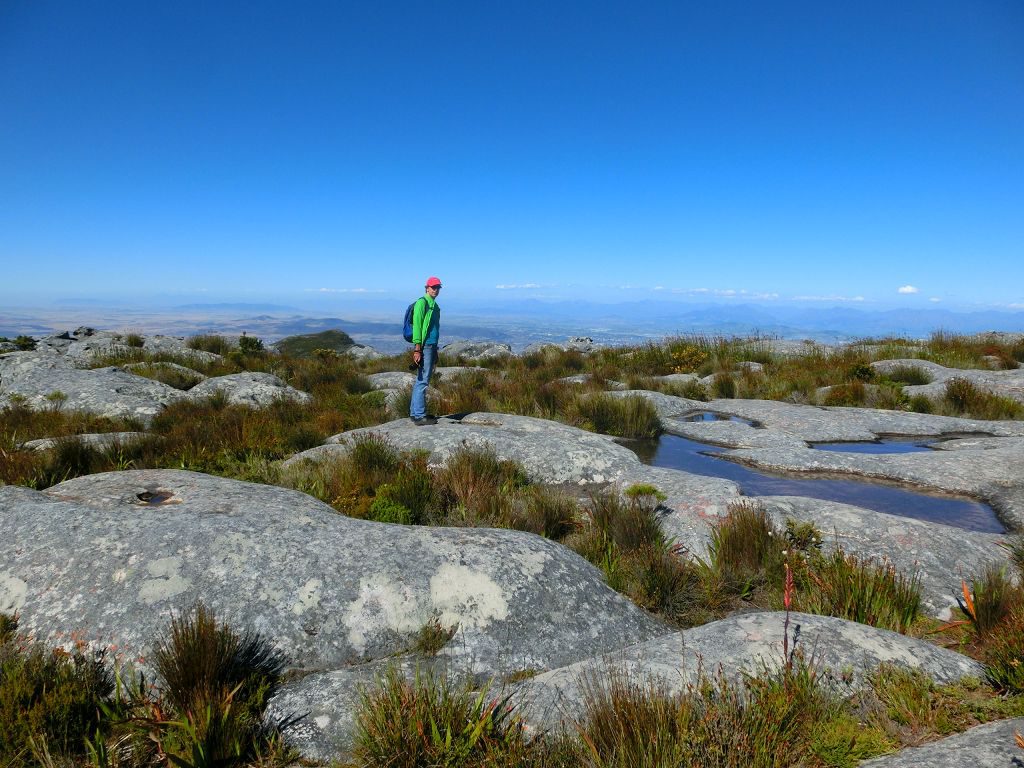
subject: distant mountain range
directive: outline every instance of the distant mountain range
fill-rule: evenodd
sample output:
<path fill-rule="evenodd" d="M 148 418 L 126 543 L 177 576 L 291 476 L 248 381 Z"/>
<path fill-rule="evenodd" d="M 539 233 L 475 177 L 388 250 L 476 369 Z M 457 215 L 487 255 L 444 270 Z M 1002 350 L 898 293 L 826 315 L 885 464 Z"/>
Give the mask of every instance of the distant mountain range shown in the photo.
<path fill-rule="evenodd" d="M 603 344 L 637 343 L 679 334 L 736 335 L 758 334 L 786 339 L 811 339 L 821 342 L 838 342 L 867 337 L 902 336 L 921 339 L 938 330 L 961 334 L 994 331 L 1024 332 L 1024 312 L 988 311 L 963 312 L 934 308 L 876 310 L 846 307 L 812 307 L 787 305 L 649 302 L 606 303 L 575 301 L 548 302 L 529 299 L 482 304 L 456 301 L 443 302 L 442 341 L 461 339 L 497 341 L 510 344 L 516 350 L 536 341 L 563 341 L 572 336 L 588 336 Z M 100 328 L 180 335 L 211 333 L 257 335 L 269 342 L 291 335 L 317 333 L 334 328 L 346 332 L 357 342 L 391 353 L 407 348 L 399 333 L 403 307 L 379 301 L 369 304 L 345 303 L 331 316 L 272 303 L 195 303 L 162 308 L 132 309 L 115 306 L 81 306 L 76 308 L 0 309 L 0 336 L 39 335 L 71 329 L 83 324 Z"/>

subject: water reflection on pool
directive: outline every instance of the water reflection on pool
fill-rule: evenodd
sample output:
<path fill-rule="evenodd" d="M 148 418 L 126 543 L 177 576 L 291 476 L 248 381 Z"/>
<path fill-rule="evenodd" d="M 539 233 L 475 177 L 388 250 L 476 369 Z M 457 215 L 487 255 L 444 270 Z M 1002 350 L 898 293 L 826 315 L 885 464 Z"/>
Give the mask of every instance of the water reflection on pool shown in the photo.
<path fill-rule="evenodd" d="M 860 453 L 865 454 L 893 454 L 923 452 L 931 451 L 933 442 L 920 438 L 903 438 L 889 437 L 873 441 L 814 443 L 810 444 L 811 448 L 828 451 Z"/>
<path fill-rule="evenodd" d="M 625 442 L 646 464 L 731 480 L 737 483 L 742 493 L 749 496 L 788 495 L 808 497 L 850 504 L 886 513 L 956 526 L 968 530 L 1001 534 L 1005 529 L 988 505 L 967 499 L 925 494 L 867 481 L 808 478 L 774 475 L 713 456 L 720 448 L 666 433 L 657 440 Z"/>

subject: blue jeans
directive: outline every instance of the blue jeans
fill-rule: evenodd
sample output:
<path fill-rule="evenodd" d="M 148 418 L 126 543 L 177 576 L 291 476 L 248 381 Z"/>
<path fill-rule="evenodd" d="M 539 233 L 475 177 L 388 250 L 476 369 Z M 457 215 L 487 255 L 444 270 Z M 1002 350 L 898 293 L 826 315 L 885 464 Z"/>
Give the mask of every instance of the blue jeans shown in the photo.
<path fill-rule="evenodd" d="M 422 354 L 422 361 L 419 367 L 416 380 L 413 386 L 410 410 L 410 416 L 414 419 L 424 418 L 427 414 L 426 405 L 426 393 L 430 378 L 434 369 L 437 357 L 437 344 L 423 346 L 421 350 Z"/>

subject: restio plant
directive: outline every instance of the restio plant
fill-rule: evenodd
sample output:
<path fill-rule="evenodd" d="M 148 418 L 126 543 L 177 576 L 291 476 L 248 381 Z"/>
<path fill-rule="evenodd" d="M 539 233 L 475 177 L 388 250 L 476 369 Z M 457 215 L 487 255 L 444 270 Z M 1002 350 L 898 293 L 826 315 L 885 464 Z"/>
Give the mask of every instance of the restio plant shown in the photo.
<path fill-rule="evenodd" d="M 18 633 L 16 617 L 0 614 L 0 760 L 4 766 L 152 766 L 208 768 L 259 765 L 268 768 L 282 767 L 295 758 L 282 744 L 278 725 L 264 721 L 266 700 L 280 682 L 284 659 L 255 633 L 238 634 L 199 604 L 188 614 L 173 621 L 168 636 L 156 640 L 160 684 L 157 691 L 142 678 L 112 666 L 102 652 L 93 652 L 80 640 L 71 651 L 49 648 Z"/>

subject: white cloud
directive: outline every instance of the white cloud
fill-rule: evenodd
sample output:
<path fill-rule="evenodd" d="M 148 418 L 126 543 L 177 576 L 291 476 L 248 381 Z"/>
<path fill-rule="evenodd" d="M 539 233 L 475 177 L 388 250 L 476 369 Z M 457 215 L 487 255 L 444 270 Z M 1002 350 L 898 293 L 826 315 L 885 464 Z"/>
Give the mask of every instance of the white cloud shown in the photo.
<path fill-rule="evenodd" d="M 929 301 L 933 303 L 938 303 L 942 301 L 942 299 L 938 297 L 931 297 L 930 296 Z"/>
<path fill-rule="evenodd" d="M 323 287 L 321 288 L 310 288 L 304 289 L 305 292 L 326 293 L 357 293 L 361 294 L 368 293 L 384 293 L 385 291 L 380 289 L 356 288 L 329 288 Z"/>
<path fill-rule="evenodd" d="M 495 286 L 496 289 L 501 290 L 530 289 L 535 289 L 543 287 L 540 284 L 530 283 L 524 284 L 499 284 Z"/>
<path fill-rule="evenodd" d="M 779 294 L 775 292 L 760 292 L 750 291 L 746 289 L 711 289 L 704 287 L 698 288 L 679 288 L 671 289 L 671 293 L 679 295 L 689 295 L 712 296 L 727 298 L 734 298 L 739 297 L 758 300 L 762 300 L 779 299 Z M 653 290 L 665 290 L 663 286 L 658 286 Z"/>
<path fill-rule="evenodd" d="M 830 302 L 862 302 L 866 299 L 862 296 L 858 296 L 848 297 L 836 295 L 827 295 L 823 296 L 811 295 L 802 295 L 791 297 L 795 301 Z"/>
<path fill-rule="evenodd" d="M 920 289 L 912 285 L 905 285 L 898 288 L 898 294 L 918 294 Z"/>

